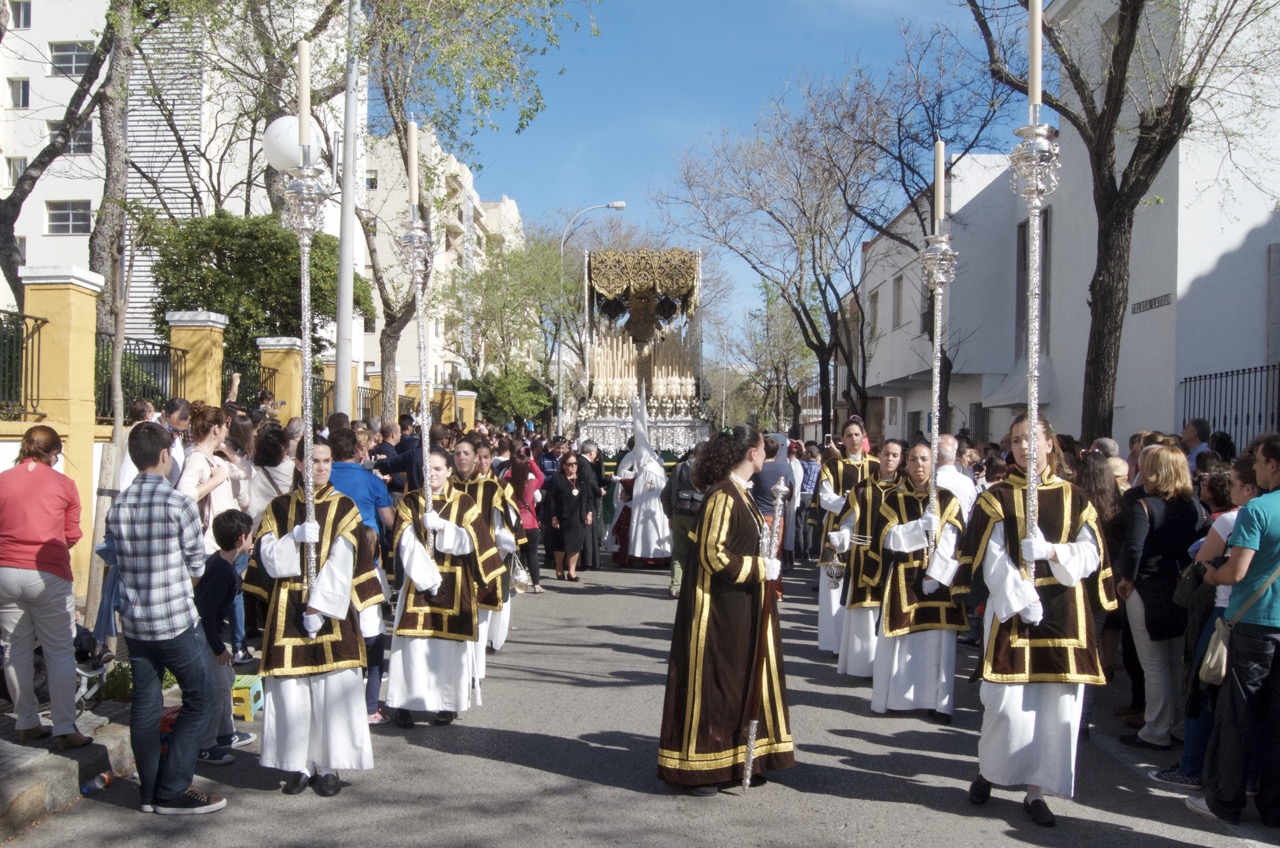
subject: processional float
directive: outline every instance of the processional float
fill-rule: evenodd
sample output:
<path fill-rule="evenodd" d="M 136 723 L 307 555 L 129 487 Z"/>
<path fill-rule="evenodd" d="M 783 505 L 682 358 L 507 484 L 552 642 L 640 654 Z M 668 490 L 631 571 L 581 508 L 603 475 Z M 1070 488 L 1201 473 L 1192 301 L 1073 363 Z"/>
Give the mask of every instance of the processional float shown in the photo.
<path fill-rule="evenodd" d="M 654 451 L 684 452 L 709 435 L 709 417 L 702 398 L 701 315 L 699 309 L 701 258 L 698 253 L 681 249 L 587 251 L 584 264 L 584 343 L 586 368 L 576 389 L 585 402 L 579 421 L 578 438 L 595 440 L 606 454 L 621 451 L 632 432 L 631 402 L 644 398 L 649 424 L 649 440 Z"/>

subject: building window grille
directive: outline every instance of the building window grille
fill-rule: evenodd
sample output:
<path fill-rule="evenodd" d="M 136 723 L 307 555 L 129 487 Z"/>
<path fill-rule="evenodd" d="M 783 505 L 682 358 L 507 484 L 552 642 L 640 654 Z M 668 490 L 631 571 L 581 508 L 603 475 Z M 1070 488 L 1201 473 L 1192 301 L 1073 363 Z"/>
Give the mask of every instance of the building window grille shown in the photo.
<path fill-rule="evenodd" d="M 85 200 L 75 201 L 55 201 L 46 203 L 48 222 L 48 233 L 53 234 L 90 234 L 92 227 L 92 220 L 91 201 Z"/>
<path fill-rule="evenodd" d="M 49 47 L 50 62 L 53 73 L 71 76 L 80 76 L 87 70 L 93 54 L 91 47 L 87 43 L 79 42 L 66 42 L 62 43 L 51 43 Z"/>

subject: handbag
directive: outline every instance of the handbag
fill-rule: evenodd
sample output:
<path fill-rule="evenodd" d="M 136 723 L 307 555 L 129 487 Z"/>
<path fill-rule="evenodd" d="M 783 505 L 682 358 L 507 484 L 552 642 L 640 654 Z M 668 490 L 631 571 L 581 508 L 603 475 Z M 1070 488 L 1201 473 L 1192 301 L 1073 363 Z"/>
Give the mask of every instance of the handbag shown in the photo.
<path fill-rule="evenodd" d="M 1210 638 L 1199 672 L 1199 678 L 1204 684 L 1219 685 L 1225 680 L 1228 666 L 1228 649 L 1231 633 L 1235 626 L 1252 605 L 1264 594 L 1280 574 L 1280 567 L 1277 567 L 1267 579 L 1241 607 L 1231 619 L 1220 618 L 1215 623 L 1215 629 Z"/>

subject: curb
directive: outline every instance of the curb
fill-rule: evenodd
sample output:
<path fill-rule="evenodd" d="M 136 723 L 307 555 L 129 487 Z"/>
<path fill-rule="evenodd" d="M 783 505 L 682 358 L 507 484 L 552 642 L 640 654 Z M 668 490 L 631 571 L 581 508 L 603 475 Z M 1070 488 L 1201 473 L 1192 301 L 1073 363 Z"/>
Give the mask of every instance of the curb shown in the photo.
<path fill-rule="evenodd" d="M 61 754 L 51 747 L 46 755 L 10 774 L 0 787 L 0 842 L 11 839 L 42 819 L 69 806 L 81 798 L 80 787 L 105 771 L 132 773 L 134 764 L 128 725 L 109 723 L 95 729 L 93 743 L 81 749 Z"/>

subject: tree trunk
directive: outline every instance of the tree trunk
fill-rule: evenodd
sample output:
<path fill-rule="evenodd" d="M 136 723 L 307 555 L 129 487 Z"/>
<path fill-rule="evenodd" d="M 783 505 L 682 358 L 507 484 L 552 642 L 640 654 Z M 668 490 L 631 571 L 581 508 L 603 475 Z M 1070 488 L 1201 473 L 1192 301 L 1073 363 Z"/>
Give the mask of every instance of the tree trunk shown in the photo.
<path fill-rule="evenodd" d="M 388 316 L 379 337 L 379 349 L 382 380 L 382 409 L 381 414 L 383 423 L 399 421 L 399 386 L 396 372 L 398 348 L 405 323 L 403 310 L 401 315 Z"/>
<path fill-rule="evenodd" d="M 827 356 L 817 355 L 818 379 L 818 389 L 821 412 L 821 418 L 826 433 L 835 433 L 834 412 L 832 398 L 831 365 L 831 358 Z"/>
<path fill-rule="evenodd" d="M 107 73 L 101 90 L 98 109 L 105 164 L 103 196 L 89 241 L 89 270 L 104 276 L 105 283 L 97 302 L 97 330 L 108 334 L 115 331 L 113 303 L 122 286 L 118 285 L 124 226 L 124 202 L 126 198 L 127 159 L 126 116 L 127 88 L 132 69 L 135 50 L 133 42 L 132 7 L 130 0 L 112 0 L 107 15 L 117 21 Z"/>
<path fill-rule="evenodd" d="M 1112 437 L 1114 399 L 1123 325 L 1127 307 L 1134 214 L 1131 209 L 1113 208 L 1109 210 L 1099 210 L 1095 272 L 1090 285 L 1090 302 L 1091 320 L 1085 368 L 1080 440 L 1082 444 L 1089 444 L 1097 438 Z"/>

